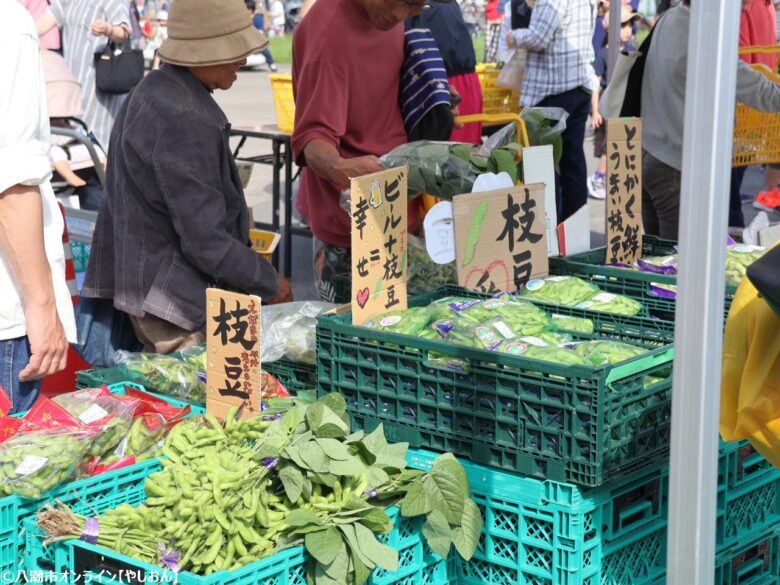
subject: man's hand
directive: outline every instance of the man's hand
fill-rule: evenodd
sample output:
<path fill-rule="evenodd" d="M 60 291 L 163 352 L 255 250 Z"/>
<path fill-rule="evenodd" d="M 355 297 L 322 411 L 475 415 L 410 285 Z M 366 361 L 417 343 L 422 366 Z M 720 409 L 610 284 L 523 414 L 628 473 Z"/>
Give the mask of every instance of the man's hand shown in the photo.
<path fill-rule="evenodd" d="M 592 112 L 592 126 L 594 130 L 595 130 L 601 127 L 603 123 L 603 117 L 597 109 Z"/>
<path fill-rule="evenodd" d="M 279 285 L 278 293 L 270 300 L 265 304 L 270 305 L 285 303 L 293 301 L 293 294 L 291 286 L 288 280 L 278 273 L 277 278 Z"/>
<path fill-rule="evenodd" d="M 384 170 L 375 156 L 364 156 L 353 158 L 339 158 L 333 162 L 327 179 L 341 189 L 349 188 L 351 179 L 370 174 Z"/>
<path fill-rule="evenodd" d="M 24 382 L 38 380 L 65 369 L 67 364 L 68 344 L 64 329 L 59 319 L 56 304 L 52 302 L 40 307 L 28 306 L 25 311 L 25 318 L 27 329 L 27 335 L 30 345 L 31 360 L 19 374 L 19 381 Z"/>

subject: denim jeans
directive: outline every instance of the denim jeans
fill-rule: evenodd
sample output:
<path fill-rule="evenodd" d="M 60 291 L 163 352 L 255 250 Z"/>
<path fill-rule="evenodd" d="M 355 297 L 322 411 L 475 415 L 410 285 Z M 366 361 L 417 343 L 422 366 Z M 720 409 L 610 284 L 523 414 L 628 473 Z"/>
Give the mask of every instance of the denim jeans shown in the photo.
<path fill-rule="evenodd" d="M 29 410 L 37 399 L 41 385 L 41 381 L 29 382 L 20 382 L 18 378 L 19 374 L 29 362 L 30 354 L 29 343 L 27 337 L 0 341 L 0 384 L 11 399 L 11 410 L 9 414 L 13 414 Z"/>

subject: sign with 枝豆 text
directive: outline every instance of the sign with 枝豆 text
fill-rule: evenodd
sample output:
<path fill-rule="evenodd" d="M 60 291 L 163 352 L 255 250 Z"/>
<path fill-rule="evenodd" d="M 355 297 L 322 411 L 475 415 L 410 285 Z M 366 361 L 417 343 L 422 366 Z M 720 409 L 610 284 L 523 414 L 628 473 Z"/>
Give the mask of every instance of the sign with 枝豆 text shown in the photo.
<path fill-rule="evenodd" d="M 606 224 L 607 264 L 631 264 L 642 255 L 642 127 L 641 120 L 636 118 L 623 119 L 608 119 L 607 124 L 607 145 Z"/>
<path fill-rule="evenodd" d="M 241 419 L 254 418 L 261 411 L 261 371 L 260 350 L 261 328 L 260 317 L 261 301 L 259 297 L 234 293 L 210 287 L 207 291 L 207 315 L 206 324 L 207 346 L 207 411 L 223 420 L 232 406 L 239 407 Z"/>
<path fill-rule="evenodd" d="M 545 184 L 533 184 L 459 196 L 453 199 L 456 245 L 456 259 L 459 284 L 469 289 L 486 293 L 513 292 L 520 290 L 529 279 L 548 275 L 545 208 Z"/>
<path fill-rule="evenodd" d="M 352 232 L 352 307 L 353 323 L 361 324 L 372 317 L 389 311 L 407 309 L 407 183 L 408 167 L 402 166 L 351 180 Z"/>

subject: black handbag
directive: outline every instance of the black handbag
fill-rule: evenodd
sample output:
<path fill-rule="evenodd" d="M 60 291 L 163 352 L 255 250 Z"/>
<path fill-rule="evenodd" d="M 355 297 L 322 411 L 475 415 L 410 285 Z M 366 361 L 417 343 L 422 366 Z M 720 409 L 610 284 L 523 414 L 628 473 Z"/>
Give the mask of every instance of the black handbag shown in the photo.
<path fill-rule="evenodd" d="M 107 43 L 103 50 L 94 54 L 94 63 L 97 89 L 107 94 L 126 94 L 141 81 L 144 75 L 144 63 L 143 54 L 141 50 L 131 48 L 129 34 L 122 44 Z"/>
<path fill-rule="evenodd" d="M 747 268 L 747 277 L 763 299 L 769 304 L 776 314 L 780 315 L 780 246 L 775 246 Z"/>

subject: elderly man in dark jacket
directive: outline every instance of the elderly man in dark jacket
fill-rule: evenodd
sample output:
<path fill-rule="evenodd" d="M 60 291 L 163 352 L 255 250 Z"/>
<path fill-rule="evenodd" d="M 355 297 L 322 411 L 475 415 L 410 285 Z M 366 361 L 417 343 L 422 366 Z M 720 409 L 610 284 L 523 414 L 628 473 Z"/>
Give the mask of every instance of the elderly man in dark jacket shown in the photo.
<path fill-rule="evenodd" d="M 210 93 L 216 89 L 230 89 L 246 57 L 268 45 L 262 34 L 254 28 L 244 7 L 233 0 L 191 0 L 172 4 L 168 24 L 169 37 L 158 52 L 165 64 L 159 71 L 152 72 L 135 88 L 117 117 L 110 143 L 106 195 L 101 206 L 82 296 L 90 298 L 113 299 L 114 307 L 129 314 L 134 330 L 149 352 L 169 353 L 202 342 L 205 322 L 205 289 L 214 286 L 259 295 L 268 303 L 292 300 L 289 285 L 248 243 L 249 219 L 241 182 L 229 148 L 228 121 Z"/>

